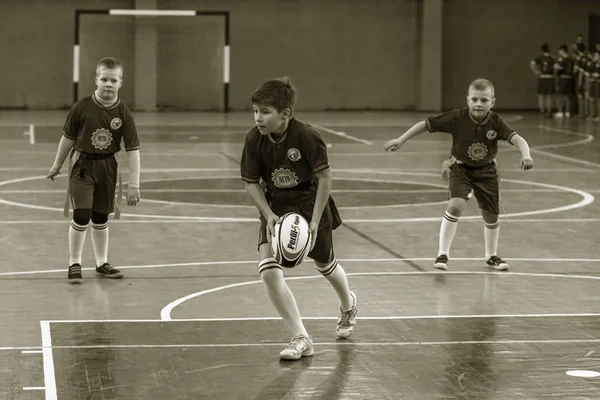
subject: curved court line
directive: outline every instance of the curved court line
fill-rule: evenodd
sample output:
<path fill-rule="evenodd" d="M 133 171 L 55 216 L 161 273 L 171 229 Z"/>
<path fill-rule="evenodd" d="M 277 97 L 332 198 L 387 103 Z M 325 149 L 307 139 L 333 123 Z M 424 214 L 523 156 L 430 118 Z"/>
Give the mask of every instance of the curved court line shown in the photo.
<path fill-rule="evenodd" d="M 590 134 L 585 133 L 576 131 L 572 131 L 564 129 L 541 125 L 537 125 L 536 128 L 544 130 L 554 132 L 561 133 L 574 136 L 582 137 L 584 139 L 576 140 L 571 142 L 533 146 L 533 148 L 538 149 L 545 149 L 560 148 L 571 147 L 590 143 L 594 140 L 594 136 Z"/>
<path fill-rule="evenodd" d="M 568 192 L 580 195 L 582 200 L 574 204 L 547 209 L 537 210 L 515 213 L 501 214 L 501 218 L 505 218 L 521 216 L 536 215 L 566 211 L 587 206 L 596 200 L 594 196 L 587 192 L 569 187 L 536 182 L 532 181 L 514 180 L 504 178 L 503 181 L 554 189 Z M 134 214 L 122 213 L 122 216 L 127 217 L 157 219 L 191 220 L 202 221 L 245 222 L 256 222 L 258 218 L 235 218 L 180 216 L 147 214 Z M 389 171 L 362 169 L 341 169 L 339 172 L 380 174 L 385 175 L 408 175 L 419 176 L 438 177 L 440 174 L 400 171 Z M 424 222 L 439 221 L 441 217 L 424 217 L 422 218 L 367 219 L 345 219 L 346 222 L 368 223 L 369 222 L 379 223 L 386 222 Z M 41 206 L 18 202 L 9 201 L 0 198 L 0 204 L 32 209 L 48 211 L 63 211 L 62 208 Z M 46 176 L 35 176 L 33 177 L 17 178 L 0 182 L 0 186 L 39 179 L 46 179 Z M 473 219 L 480 220 L 482 216 L 464 216 L 460 219 L 465 220 Z M 427 203 L 418 203 L 418 205 L 423 205 Z M 372 208 L 383 206 L 373 206 Z M 178 178 L 181 179 L 190 179 L 188 178 Z"/>
<path fill-rule="evenodd" d="M 443 272 L 437 271 L 411 271 L 409 272 L 371 272 L 345 273 L 349 276 L 378 276 L 401 275 L 504 275 L 525 276 L 580 279 L 600 280 L 600 276 L 569 275 L 536 273 L 512 272 L 495 272 L 463 271 L 447 271 Z M 187 301 L 200 296 L 228 289 L 262 283 L 262 280 L 254 280 L 226 285 L 193 293 L 175 300 L 164 307 L 160 313 L 161 320 L 172 320 L 171 315 L 172 311 L 178 306 Z M 323 275 L 318 275 L 291 277 L 285 278 L 285 280 L 300 280 L 321 278 Z"/>

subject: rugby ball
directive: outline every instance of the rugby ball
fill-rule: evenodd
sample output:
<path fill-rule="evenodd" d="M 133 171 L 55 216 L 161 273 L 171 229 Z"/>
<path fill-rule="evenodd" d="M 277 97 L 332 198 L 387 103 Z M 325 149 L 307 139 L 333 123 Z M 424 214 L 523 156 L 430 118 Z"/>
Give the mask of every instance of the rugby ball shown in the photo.
<path fill-rule="evenodd" d="M 291 212 L 282 216 L 275 226 L 274 235 L 271 241 L 271 248 L 275 259 L 282 267 L 292 268 L 302 263 L 303 260 L 310 251 L 311 235 L 308 230 L 309 225 L 305 218 L 296 213 Z"/>

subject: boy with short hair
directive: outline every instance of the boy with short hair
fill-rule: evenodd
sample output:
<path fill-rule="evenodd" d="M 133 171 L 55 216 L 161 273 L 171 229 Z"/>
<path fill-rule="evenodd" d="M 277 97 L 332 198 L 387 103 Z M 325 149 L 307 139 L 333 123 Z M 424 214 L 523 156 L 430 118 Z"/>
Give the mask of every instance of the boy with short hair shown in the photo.
<path fill-rule="evenodd" d="M 488 267 L 498 270 L 508 270 L 508 264 L 497 255 L 497 249 L 499 237 L 499 180 L 495 162 L 498 146 L 498 140 L 505 140 L 517 147 L 522 154 L 521 167 L 525 170 L 532 168 L 533 163 L 527 142 L 501 118 L 490 109 L 495 105 L 494 85 L 488 79 L 478 78 L 469 85 L 467 100 L 468 108 L 457 110 L 430 117 L 416 124 L 398 138 L 387 142 L 384 146 L 385 151 L 398 151 L 408 139 L 425 132 L 445 132 L 451 134 L 453 139 L 449 181 L 450 197 L 440 230 L 439 249 L 434 265 L 436 269 L 446 270 L 451 246 L 456 230 L 459 218 L 464 211 L 469 194 L 472 190 L 479 204 L 484 222 L 485 255 Z"/>
<path fill-rule="evenodd" d="M 81 259 L 88 223 L 92 222 L 92 239 L 97 266 L 96 273 L 101 276 L 109 278 L 122 278 L 123 274 L 108 263 L 108 244 L 109 240 L 108 215 L 114 211 L 117 218 L 121 190 L 115 207 L 115 192 L 118 175 L 117 171 L 118 163 L 116 157 L 123 139 L 129 162 L 129 180 L 127 200 L 128 205 L 135 206 L 139 201 L 140 156 L 139 149 L 140 145 L 134 120 L 130 111 L 119 99 L 118 92 L 122 84 L 123 68 L 118 60 L 109 57 L 101 59 L 97 65 L 95 81 L 97 88 L 93 94 L 77 101 L 70 111 L 66 120 L 54 163 L 47 177 L 53 180 L 58 175 L 67 155 L 71 153 L 69 167 L 68 186 L 67 193 L 68 199 L 65 205 L 65 216 L 68 216 L 69 201 L 74 209 L 69 231 L 69 262 L 68 279 L 69 283 L 81 283 L 82 279 Z"/>
<path fill-rule="evenodd" d="M 331 284 L 340 299 L 340 315 L 337 322 L 336 330 L 338 338 L 347 338 L 354 332 L 357 298 L 354 292 L 350 291 L 345 271 L 337 261 L 334 253 L 332 233 L 342 222 L 330 194 L 332 182 L 332 176 L 328 161 L 327 148 L 319 133 L 309 125 L 296 120 L 292 115 L 297 91 L 287 78 L 267 80 L 252 95 L 253 112 L 256 125 L 247 134 L 241 160 L 241 178 L 245 183 L 247 192 L 260 212 L 260 222 L 258 248 L 260 259 L 258 270 L 268 296 L 279 314 L 293 332 L 293 337 L 289 345 L 279 354 L 282 360 L 296 360 L 314 353 L 312 341 L 303 323 L 294 297 L 285 281 L 282 268 L 273 257 L 269 244 L 272 239 L 275 225 L 281 216 L 288 212 L 297 212 L 309 221 L 309 229 L 312 233 L 311 250 L 308 255 L 314 262 L 318 270 Z"/>

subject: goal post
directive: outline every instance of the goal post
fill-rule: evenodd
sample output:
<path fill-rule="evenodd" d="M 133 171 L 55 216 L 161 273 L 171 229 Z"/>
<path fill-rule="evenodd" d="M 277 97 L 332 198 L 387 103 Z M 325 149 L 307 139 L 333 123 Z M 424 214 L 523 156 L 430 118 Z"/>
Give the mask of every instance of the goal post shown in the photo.
<path fill-rule="evenodd" d="M 224 44 L 223 50 L 223 69 L 222 73 L 223 81 L 223 103 L 221 106 L 224 112 L 229 112 L 229 94 L 230 72 L 230 13 L 226 11 L 173 10 L 134 9 L 75 9 L 75 15 L 73 57 L 73 103 L 79 99 L 80 84 L 81 51 L 80 47 L 81 41 L 81 17 L 85 15 L 104 15 L 109 16 L 155 17 L 223 17 L 224 23 L 224 39 L 218 40 Z"/>

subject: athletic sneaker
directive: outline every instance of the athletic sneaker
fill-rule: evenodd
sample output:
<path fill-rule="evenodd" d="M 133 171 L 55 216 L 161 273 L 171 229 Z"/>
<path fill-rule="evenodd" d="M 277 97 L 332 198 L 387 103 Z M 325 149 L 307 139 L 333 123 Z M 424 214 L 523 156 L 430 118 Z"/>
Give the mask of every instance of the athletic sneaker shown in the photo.
<path fill-rule="evenodd" d="M 70 284 L 80 284 L 82 281 L 82 269 L 81 265 L 76 263 L 77 264 L 70 265 L 68 271 L 68 280 Z"/>
<path fill-rule="evenodd" d="M 336 331 L 338 338 L 342 339 L 346 339 L 354 332 L 355 328 L 357 309 L 357 297 L 355 293 L 351 291 L 350 294 L 353 300 L 353 304 L 351 309 L 347 311 L 343 311 L 340 307 L 340 315 L 337 322 Z"/>
<path fill-rule="evenodd" d="M 448 256 L 443 254 L 441 255 L 440 255 L 436 258 L 433 267 L 434 265 L 434 268 L 442 270 L 447 270 Z"/>
<path fill-rule="evenodd" d="M 294 336 L 285 349 L 280 352 L 280 360 L 298 360 L 304 357 L 312 356 L 314 352 L 312 338 L 301 334 L 302 335 Z"/>
<path fill-rule="evenodd" d="M 114 279 L 122 278 L 123 277 L 123 273 L 117 269 L 112 267 L 109 263 L 105 263 L 101 266 L 96 268 L 96 273 L 101 276 L 103 276 L 107 278 Z"/>
<path fill-rule="evenodd" d="M 508 270 L 509 266 L 506 262 L 499 257 L 495 255 L 490 257 L 487 261 L 487 266 L 496 270 Z"/>

